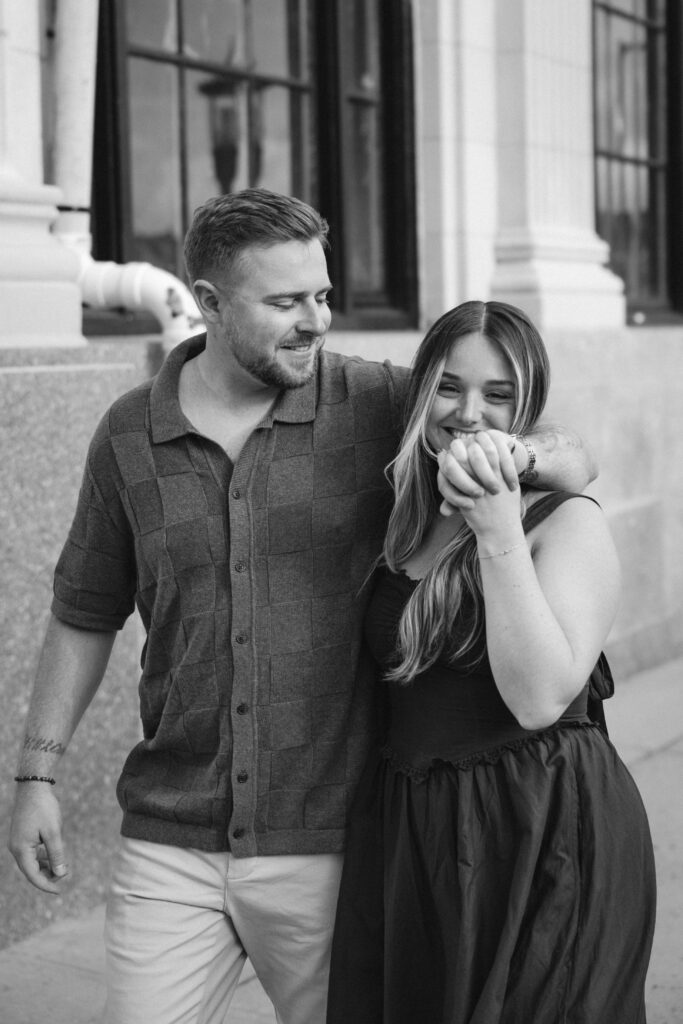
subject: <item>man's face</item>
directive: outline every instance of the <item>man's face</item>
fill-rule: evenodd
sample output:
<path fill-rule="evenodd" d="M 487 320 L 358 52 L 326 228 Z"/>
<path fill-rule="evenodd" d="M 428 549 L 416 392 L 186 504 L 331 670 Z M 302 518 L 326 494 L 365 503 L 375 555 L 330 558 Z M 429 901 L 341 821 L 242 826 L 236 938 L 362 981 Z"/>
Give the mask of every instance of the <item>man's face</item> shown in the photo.
<path fill-rule="evenodd" d="M 267 386 L 281 388 L 296 388 L 308 383 L 315 371 L 317 353 L 324 343 L 331 319 L 327 298 L 331 287 L 323 248 L 319 240 L 303 241 L 294 240 L 265 247 L 253 246 L 245 250 L 222 280 L 214 281 L 218 297 L 217 340 L 234 366 Z"/>

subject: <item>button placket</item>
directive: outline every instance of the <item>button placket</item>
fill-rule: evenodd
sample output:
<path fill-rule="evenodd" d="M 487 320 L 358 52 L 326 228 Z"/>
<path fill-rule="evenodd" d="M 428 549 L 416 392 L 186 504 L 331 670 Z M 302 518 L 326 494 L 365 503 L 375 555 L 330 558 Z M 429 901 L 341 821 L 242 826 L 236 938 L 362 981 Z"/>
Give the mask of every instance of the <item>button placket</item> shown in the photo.
<path fill-rule="evenodd" d="M 227 570 L 231 580 L 231 604 L 233 680 L 232 695 L 232 783 L 233 808 L 227 835 L 228 843 L 240 857 L 255 855 L 254 823 L 256 812 L 256 772 L 257 756 L 254 715 L 255 709 L 256 651 L 253 643 L 256 625 L 252 619 L 254 608 L 254 575 L 253 478 L 263 460 L 264 435 L 271 432 L 257 430 L 248 440 L 235 465 L 228 495 L 229 529 L 229 546 Z"/>

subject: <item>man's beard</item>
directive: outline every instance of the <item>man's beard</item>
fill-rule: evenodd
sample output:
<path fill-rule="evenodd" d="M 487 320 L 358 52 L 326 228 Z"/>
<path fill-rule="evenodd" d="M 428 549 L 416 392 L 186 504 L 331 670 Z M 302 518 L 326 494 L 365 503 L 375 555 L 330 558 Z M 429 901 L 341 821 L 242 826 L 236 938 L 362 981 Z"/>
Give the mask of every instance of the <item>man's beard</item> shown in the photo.
<path fill-rule="evenodd" d="M 282 364 L 277 359 L 277 349 L 275 354 L 255 353 L 237 344 L 233 346 L 233 354 L 235 359 L 244 370 L 267 386 L 282 389 L 296 389 L 304 386 L 312 380 L 316 371 L 318 353 L 324 341 L 320 340 L 311 358 L 309 368 L 299 370 Z"/>

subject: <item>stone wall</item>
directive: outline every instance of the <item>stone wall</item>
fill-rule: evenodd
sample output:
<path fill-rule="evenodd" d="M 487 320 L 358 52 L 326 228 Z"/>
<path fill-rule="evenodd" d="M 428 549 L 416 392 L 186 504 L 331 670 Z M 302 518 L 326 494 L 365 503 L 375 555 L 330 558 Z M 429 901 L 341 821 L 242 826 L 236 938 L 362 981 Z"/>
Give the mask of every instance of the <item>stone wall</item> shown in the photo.
<path fill-rule="evenodd" d="M 51 597 L 53 569 L 72 517 L 89 439 L 103 412 L 114 399 L 147 376 L 148 346 L 139 342 L 118 341 L 112 344 L 96 343 L 80 349 L 0 349 L 0 433 L 2 437 L 4 485 L 0 489 L 0 561 L 3 585 L 1 613 L 0 686 L 3 714 L 0 720 L 0 891 L 1 946 L 17 940 L 57 918 L 76 914 L 102 899 L 121 815 L 113 791 L 124 755 L 138 739 L 137 703 L 138 657 L 141 643 L 137 619 L 132 619 L 117 642 L 106 677 L 64 759 L 59 786 L 71 879 L 64 896 L 49 897 L 25 884 L 6 849 L 16 759 Z"/>

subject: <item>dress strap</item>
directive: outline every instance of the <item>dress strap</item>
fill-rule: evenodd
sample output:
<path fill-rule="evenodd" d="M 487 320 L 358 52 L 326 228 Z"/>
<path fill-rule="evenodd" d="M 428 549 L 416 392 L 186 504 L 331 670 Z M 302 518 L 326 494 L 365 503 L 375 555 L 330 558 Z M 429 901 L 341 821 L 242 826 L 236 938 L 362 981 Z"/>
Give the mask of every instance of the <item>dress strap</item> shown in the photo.
<path fill-rule="evenodd" d="M 594 499 L 587 495 L 578 492 L 558 491 L 553 491 L 536 501 L 527 511 L 523 520 L 524 533 L 527 533 L 545 519 L 558 507 L 566 501 L 573 498 L 583 498 L 598 504 Z"/>

